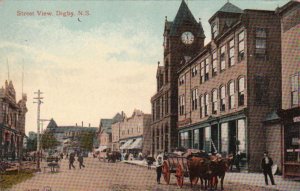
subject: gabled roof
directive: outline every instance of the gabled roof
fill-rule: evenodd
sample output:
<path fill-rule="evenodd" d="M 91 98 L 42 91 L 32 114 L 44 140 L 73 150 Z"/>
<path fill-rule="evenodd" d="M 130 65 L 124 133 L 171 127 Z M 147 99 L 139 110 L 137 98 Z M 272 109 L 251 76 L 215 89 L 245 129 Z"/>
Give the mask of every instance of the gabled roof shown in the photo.
<path fill-rule="evenodd" d="M 177 13 L 175 18 L 173 22 L 172 23 L 170 31 L 170 35 L 176 35 L 178 31 L 178 29 L 184 21 L 189 21 L 194 25 L 196 26 L 198 31 L 197 34 L 198 35 L 202 35 L 200 36 L 205 37 L 203 29 L 201 24 L 200 24 L 196 21 L 194 17 L 184 0 L 182 0 L 182 2 Z M 169 24 L 170 23 L 166 24 L 169 25 Z"/>
<path fill-rule="evenodd" d="M 122 114 L 118 113 L 113 117 L 112 121 L 113 119 L 112 123 L 116 123 L 122 121 L 124 117 Z"/>
<path fill-rule="evenodd" d="M 210 24 L 211 22 L 218 14 L 219 13 L 229 13 L 240 14 L 244 13 L 244 11 L 238 7 L 229 2 L 228 2 L 222 6 L 209 20 Z"/>
<path fill-rule="evenodd" d="M 113 124 L 113 119 L 101 119 L 100 122 L 100 126 L 104 128 L 112 127 L 111 126 L 112 122 Z"/>
<path fill-rule="evenodd" d="M 56 123 L 53 119 L 51 119 L 47 127 L 48 128 L 57 128 L 58 127 Z"/>
<path fill-rule="evenodd" d="M 221 8 L 218 12 L 233 13 L 243 13 L 243 10 L 229 2 L 228 2 L 222 7 Z"/>

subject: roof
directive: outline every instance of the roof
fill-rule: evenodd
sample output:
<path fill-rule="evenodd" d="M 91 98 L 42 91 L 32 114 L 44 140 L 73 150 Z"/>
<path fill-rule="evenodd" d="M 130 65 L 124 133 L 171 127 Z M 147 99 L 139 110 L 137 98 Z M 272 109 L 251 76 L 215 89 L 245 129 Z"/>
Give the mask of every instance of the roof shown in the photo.
<path fill-rule="evenodd" d="M 209 20 L 210 23 L 215 17 L 216 17 L 218 13 L 232 13 L 239 14 L 244 13 L 244 11 L 238 7 L 229 2 L 228 2 L 222 6 Z"/>
<path fill-rule="evenodd" d="M 48 128 L 57 128 L 58 127 L 56 123 L 53 119 L 51 119 L 47 127 Z"/>
<path fill-rule="evenodd" d="M 187 5 L 184 0 L 182 0 L 181 4 L 175 18 L 170 27 L 170 35 L 176 35 L 178 31 L 178 29 L 184 21 L 188 21 L 193 22 L 191 23 L 197 27 L 196 29 L 198 30 L 197 35 L 201 35 L 203 38 L 205 37 L 203 29 L 201 23 L 198 23 L 195 19 L 193 15 Z M 169 23 L 165 25 L 167 26 L 166 27 L 170 25 L 170 23 Z"/>
<path fill-rule="evenodd" d="M 286 11 L 290 9 L 292 7 L 297 5 L 298 6 L 300 5 L 300 1 L 294 0 L 290 0 L 290 1 L 281 7 L 280 7 L 276 9 L 276 13 L 281 14 L 282 14 Z"/>
<path fill-rule="evenodd" d="M 111 127 L 112 122 L 113 124 L 113 119 L 101 119 L 100 122 L 100 126 L 105 128 L 110 127 Z"/>
<path fill-rule="evenodd" d="M 218 12 L 233 13 L 243 13 L 243 10 L 229 2 L 228 2 L 224 5 L 223 5 Z"/>
<path fill-rule="evenodd" d="M 118 113 L 113 117 L 112 122 L 113 123 L 114 123 L 122 121 L 124 118 L 124 116 L 122 114 Z"/>

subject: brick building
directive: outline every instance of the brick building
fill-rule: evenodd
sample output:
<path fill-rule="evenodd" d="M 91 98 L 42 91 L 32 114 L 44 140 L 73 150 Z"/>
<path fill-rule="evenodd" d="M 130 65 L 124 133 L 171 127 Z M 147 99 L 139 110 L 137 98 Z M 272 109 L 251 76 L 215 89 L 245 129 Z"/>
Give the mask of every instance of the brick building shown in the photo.
<path fill-rule="evenodd" d="M 151 145 L 151 131 L 150 127 L 151 119 L 151 114 L 144 114 L 142 111 L 135 109 L 131 117 L 128 118 L 124 113 L 122 113 L 123 117 L 122 121 L 112 124 L 112 141 L 114 146 L 113 149 L 116 150 L 127 151 L 135 153 L 142 152 L 146 154 L 150 153 Z"/>
<path fill-rule="evenodd" d="M 282 151 L 278 157 L 282 157 L 282 168 L 284 177 L 291 177 L 295 176 L 300 177 L 300 51 L 299 47 L 300 31 L 300 1 L 291 1 L 290 2 L 276 10 L 281 20 L 281 31 L 282 69 L 282 108 L 277 114 L 276 120 L 271 121 L 268 125 L 270 131 L 277 131 L 281 135 L 282 139 L 281 145 Z M 275 155 L 274 149 L 269 148 Z"/>
<path fill-rule="evenodd" d="M 188 148 L 202 149 L 211 152 L 217 151 L 225 155 L 240 151 L 242 156 L 241 165 L 251 171 L 259 171 L 261 159 L 266 148 L 266 130 L 263 122 L 267 120 L 270 113 L 280 108 L 281 92 L 281 46 L 280 19 L 276 16 L 275 11 L 241 9 L 228 2 L 209 19 L 212 37 L 211 41 L 186 63 L 182 63 L 178 72 L 178 133 L 179 145 Z M 272 131 L 268 136 L 273 137 Z M 275 159 L 275 163 L 281 162 Z"/>
<path fill-rule="evenodd" d="M 6 81 L 4 87 L 0 88 L 0 160 L 12 160 L 16 159 L 20 157 L 22 153 L 23 141 L 25 134 L 25 116 L 27 112 L 26 102 L 28 97 L 23 93 L 22 98 L 18 103 L 16 100 L 16 93 L 12 81 Z"/>
<path fill-rule="evenodd" d="M 163 151 L 170 151 L 177 146 L 177 130 L 178 110 L 177 106 L 178 100 L 178 89 L 177 85 L 178 77 L 177 71 L 181 65 L 195 55 L 203 46 L 205 37 L 201 23 L 202 22 L 197 22 L 185 2 L 183 0 L 174 20 L 172 21 L 165 20 L 164 35 L 164 59 L 162 65 L 158 64 L 156 76 L 157 82 L 157 91 L 151 99 L 152 109 L 152 115 L 151 132 L 152 140 L 151 151 L 153 155 Z"/>

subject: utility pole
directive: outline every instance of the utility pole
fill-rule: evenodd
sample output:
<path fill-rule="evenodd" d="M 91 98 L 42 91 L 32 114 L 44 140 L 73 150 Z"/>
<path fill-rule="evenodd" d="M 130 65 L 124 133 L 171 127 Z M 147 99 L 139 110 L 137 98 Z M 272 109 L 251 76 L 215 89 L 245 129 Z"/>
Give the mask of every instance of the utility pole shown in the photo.
<path fill-rule="evenodd" d="M 33 102 L 33 103 L 37 103 L 38 104 L 37 107 L 37 170 L 40 170 L 40 158 L 39 160 L 40 152 L 40 105 L 44 102 L 40 101 L 44 98 L 40 95 L 44 93 L 39 90 L 37 91 L 39 92 L 34 92 L 34 94 L 37 94 L 37 97 L 33 98 L 37 100 L 37 102 Z"/>

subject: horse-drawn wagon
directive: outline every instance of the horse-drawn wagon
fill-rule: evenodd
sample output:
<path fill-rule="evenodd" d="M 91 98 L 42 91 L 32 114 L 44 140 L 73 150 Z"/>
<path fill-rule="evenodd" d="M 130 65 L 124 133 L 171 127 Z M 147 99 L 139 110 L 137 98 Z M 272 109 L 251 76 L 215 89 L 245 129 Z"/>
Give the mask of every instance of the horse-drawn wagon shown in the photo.
<path fill-rule="evenodd" d="M 176 178 L 177 184 L 180 187 L 182 187 L 184 182 L 184 178 L 189 178 L 191 186 L 196 185 L 201 178 L 201 185 L 203 188 L 203 179 L 205 182 L 205 188 L 208 186 L 217 188 L 217 177 L 221 178 L 221 187 L 223 190 L 223 182 L 225 175 L 225 173 L 228 168 L 228 163 L 227 159 L 215 156 L 209 156 L 205 153 L 201 152 L 195 153 L 191 152 L 187 152 L 182 156 L 174 154 L 168 154 L 164 160 L 163 164 L 162 169 L 163 176 L 166 183 L 169 184 L 170 180 L 171 174 L 174 174 Z"/>

